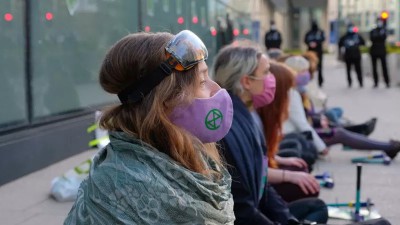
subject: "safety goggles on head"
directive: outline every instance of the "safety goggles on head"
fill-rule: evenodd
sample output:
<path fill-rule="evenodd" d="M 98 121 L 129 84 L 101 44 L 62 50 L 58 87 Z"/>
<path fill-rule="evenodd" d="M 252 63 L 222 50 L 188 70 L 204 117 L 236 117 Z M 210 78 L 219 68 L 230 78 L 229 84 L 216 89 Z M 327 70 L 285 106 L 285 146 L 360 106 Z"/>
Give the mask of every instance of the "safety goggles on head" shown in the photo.
<path fill-rule="evenodd" d="M 169 64 L 175 67 L 173 68 L 178 71 L 182 71 L 187 70 L 191 68 L 198 63 L 202 61 L 207 60 L 208 56 L 208 52 L 204 44 L 200 39 L 200 38 L 190 31 L 188 30 L 184 30 L 179 33 L 170 41 L 166 47 L 167 56 L 168 56 L 167 62 L 175 62 L 175 64 Z"/>
<path fill-rule="evenodd" d="M 166 51 L 167 60 L 163 62 L 152 72 L 142 77 L 139 81 L 132 85 L 130 85 L 117 95 L 122 103 L 134 103 L 139 101 L 161 82 L 164 78 L 172 74 L 173 70 L 180 71 L 185 71 L 190 69 L 200 62 L 205 61 L 208 57 L 208 52 L 204 44 L 198 36 L 189 30 L 184 30 L 175 35 L 174 37 L 167 45 L 165 49 Z"/>

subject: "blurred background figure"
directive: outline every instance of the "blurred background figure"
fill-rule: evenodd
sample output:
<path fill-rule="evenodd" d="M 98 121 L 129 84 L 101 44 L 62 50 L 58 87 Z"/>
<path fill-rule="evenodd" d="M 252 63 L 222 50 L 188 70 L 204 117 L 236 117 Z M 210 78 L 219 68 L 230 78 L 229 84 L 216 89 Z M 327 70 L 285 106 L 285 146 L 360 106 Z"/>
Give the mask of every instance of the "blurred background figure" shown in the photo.
<path fill-rule="evenodd" d="M 373 29 L 370 32 L 370 39 L 372 43 L 372 45 L 370 48 L 370 52 L 373 70 L 374 88 L 378 87 L 379 80 L 378 75 L 377 68 L 377 64 L 378 58 L 381 62 L 382 70 L 384 80 L 386 84 L 386 87 L 390 88 L 390 81 L 387 68 L 386 55 L 387 54 L 386 50 L 385 41 L 386 43 L 387 33 L 385 23 L 381 18 L 377 18 L 377 26 Z"/>
<path fill-rule="evenodd" d="M 225 17 L 226 18 L 220 17 L 218 17 L 216 23 L 217 21 L 217 32 L 216 36 L 217 44 L 217 51 L 223 47 L 224 46 L 229 44 L 234 40 L 233 29 L 233 23 L 228 13 L 227 13 Z"/>
<path fill-rule="evenodd" d="M 223 47 L 223 46 L 227 44 L 226 41 L 226 23 L 223 18 L 219 17 L 217 20 L 217 30 L 216 37 L 217 51 Z"/>
<path fill-rule="evenodd" d="M 265 45 L 267 49 L 267 50 L 276 49 L 280 49 L 280 48 L 282 41 L 281 33 L 277 30 L 275 23 L 275 21 L 271 20 L 270 23 L 270 29 L 265 35 Z"/>
<path fill-rule="evenodd" d="M 234 39 L 233 31 L 234 27 L 232 19 L 229 13 L 227 13 L 226 16 L 226 31 L 225 38 L 226 44 L 230 44 Z"/>
<path fill-rule="evenodd" d="M 361 65 L 361 53 L 359 48 L 361 45 L 365 45 L 365 42 L 361 35 L 358 34 L 358 28 L 351 23 L 349 23 L 347 27 L 347 32 L 340 38 L 339 43 L 339 50 L 340 52 L 344 51 L 344 60 L 346 64 L 347 77 L 348 81 L 348 87 L 352 86 L 351 70 L 351 66 L 354 65 L 357 74 L 357 78 L 359 82 L 359 86 L 363 88 L 363 81 Z"/>
<path fill-rule="evenodd" d="M 314 19 L 311 23 L 311 30 L 306 33 L 304 41 L 308 48 L 308 50 L 316 52 L 319 60 L 318 65 L 318 83 L 319 87 L 322 87 L 323 83 L 322 65 L 323 55 L 323 43 L 325 40 L 325 36 L 324 31 L 319 28 L 317 23 Z"/>

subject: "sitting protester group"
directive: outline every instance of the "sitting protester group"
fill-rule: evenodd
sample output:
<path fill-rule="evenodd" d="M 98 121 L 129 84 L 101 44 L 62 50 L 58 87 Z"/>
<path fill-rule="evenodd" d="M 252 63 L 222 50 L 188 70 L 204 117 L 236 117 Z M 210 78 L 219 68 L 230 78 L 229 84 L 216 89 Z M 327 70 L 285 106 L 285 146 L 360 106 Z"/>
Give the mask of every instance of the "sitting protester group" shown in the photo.
<path fill-rule="evenodd" d="M 168 33 L 140 33 L 128 35 L 117 42 L 107 53 L 100 70 L 100 84 L 105 91 L 118 96 L 120 103 L 103 110 L 99 126 L 109 132 L 110 143 L 94 157 L 88 177 L 81 183 L 76 200 L 64 223 L 68 225 L 93 224 L 219 224 L 279 225 L 326 224 L 328 220 L 328 209 L 324 201 L 319 198 L 320 184 L 311 173 L 318 156 L 328 154 L 331 145 L 340 143 L 356 149 L 380 149 L 394 159 L 400 149 L 399 141 L 384 142 L 373 140 L 367 137 L 374 129 L 376 119 L 361 124 L 351 125 L 343 122 L 343 109 L 326 107 L 322 110 L 315 110 L 312 99 L 319 99 L 308 96 L 307 86 L 313 77 L 313 66 L 318 64 L 311 54 L 300 56 L 281 56 L 273 60 L 255 43 L 248 41 L 237 41 L 223 47 L 215 57 L 210 74 L 206 62 L 209 52 L 199 37 L 190 31 L 184 30 L 175 35 Z M 374 222 L 353 224 L 391 224 L 384 219 Z"/>

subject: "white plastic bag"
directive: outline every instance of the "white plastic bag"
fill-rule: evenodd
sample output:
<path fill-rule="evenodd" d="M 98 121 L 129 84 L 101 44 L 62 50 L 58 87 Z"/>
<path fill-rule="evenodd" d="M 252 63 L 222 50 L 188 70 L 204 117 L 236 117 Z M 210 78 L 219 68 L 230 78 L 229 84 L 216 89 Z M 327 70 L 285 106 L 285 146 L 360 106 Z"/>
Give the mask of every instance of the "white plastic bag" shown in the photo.
<path fill-rule="evenodd" d="M 51 195 L 58 201 L 62 202 L 69 201 L 73 201 L 76 199 L 79 187 L 82 181 L 88 176 L 91 164 L 92 164 L 92 158 L 73 168 L 69 170 L 61 176 L 54 178 L 51 182 Z"/>
<path fill-rule="evenodd" d="M 76 199 L 79 187 L 82 181 L 88 176 L 92 160 L 93 159 L 89 159 L 74 168 L 69 170 L 61 176 L 54 178 L 51 183 L 51 195 L 58 201 L 62 202 L 69 201 L 73 201 Z M 96 110 L 95 115 L 95 123 L 88 128 L 86 132 L 90 133 L 94 131 L 94 135 L 95 139 L 90 141 L 89 144 L 90 147 L 94 147 L 96 146 L 99 150 L 105 147 L 109 142 L 108 132 L 99 128 L 98 126 L 98 122 L 101 116 L 101 112 Z"/>

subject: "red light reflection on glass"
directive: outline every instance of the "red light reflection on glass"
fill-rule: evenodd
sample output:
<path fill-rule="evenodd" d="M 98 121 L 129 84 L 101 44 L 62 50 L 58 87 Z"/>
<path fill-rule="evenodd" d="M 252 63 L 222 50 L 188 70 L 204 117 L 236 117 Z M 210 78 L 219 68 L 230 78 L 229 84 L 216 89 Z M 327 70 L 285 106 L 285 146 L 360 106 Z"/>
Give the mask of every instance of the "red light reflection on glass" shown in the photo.
<path fill-rule="evenodd" d="M 46 20 L 50 21 L 53 20 L 54 17 L 52 13 L 48 12 L 45 14 L 45 16 Z"/>
<path fill-rule="evenodd" d="M 198 22 L 198 18 L 199 17 L 195 16 L 192 18 L 192 22 L 195 24 L 199 23 Z"/>
<path fill-rule="evenodd" d="M 150 32 L 151 30 L 150 26 L 145 26 L 145 32 Z"/>
<path fill-rule="evenodd" d="M 179 17 L 177 21 L 179 25 L 180 24 L 183 24 L 184 22 L 184 18 L 183 17 Z"/>
<path fill-rule="evenodd" d="M 212 36 L 216 36 L 217 34 L 217 30 L 213 27 L 211 27 L 210 30 Z"/>
<path fill-rule="evenodd" d="M 237 36 L 241 33 L 240 32 L 238 29 L 234 29 L 233 31 L 233 35 L 236 36 Z"/>
<path fill-rule="evenodd" d="M 246 28 L 242 30 L 244 31 L 242 32 L 244 35 L 248 35 L 249 34 L 249 30 Z"/>
<path fill-rule="evenodd" d="M 13 15 L 11 13 L 8 13 L 4 14 L 4 20 L 8 22 L 12 21 L 13 19 Z"/>

